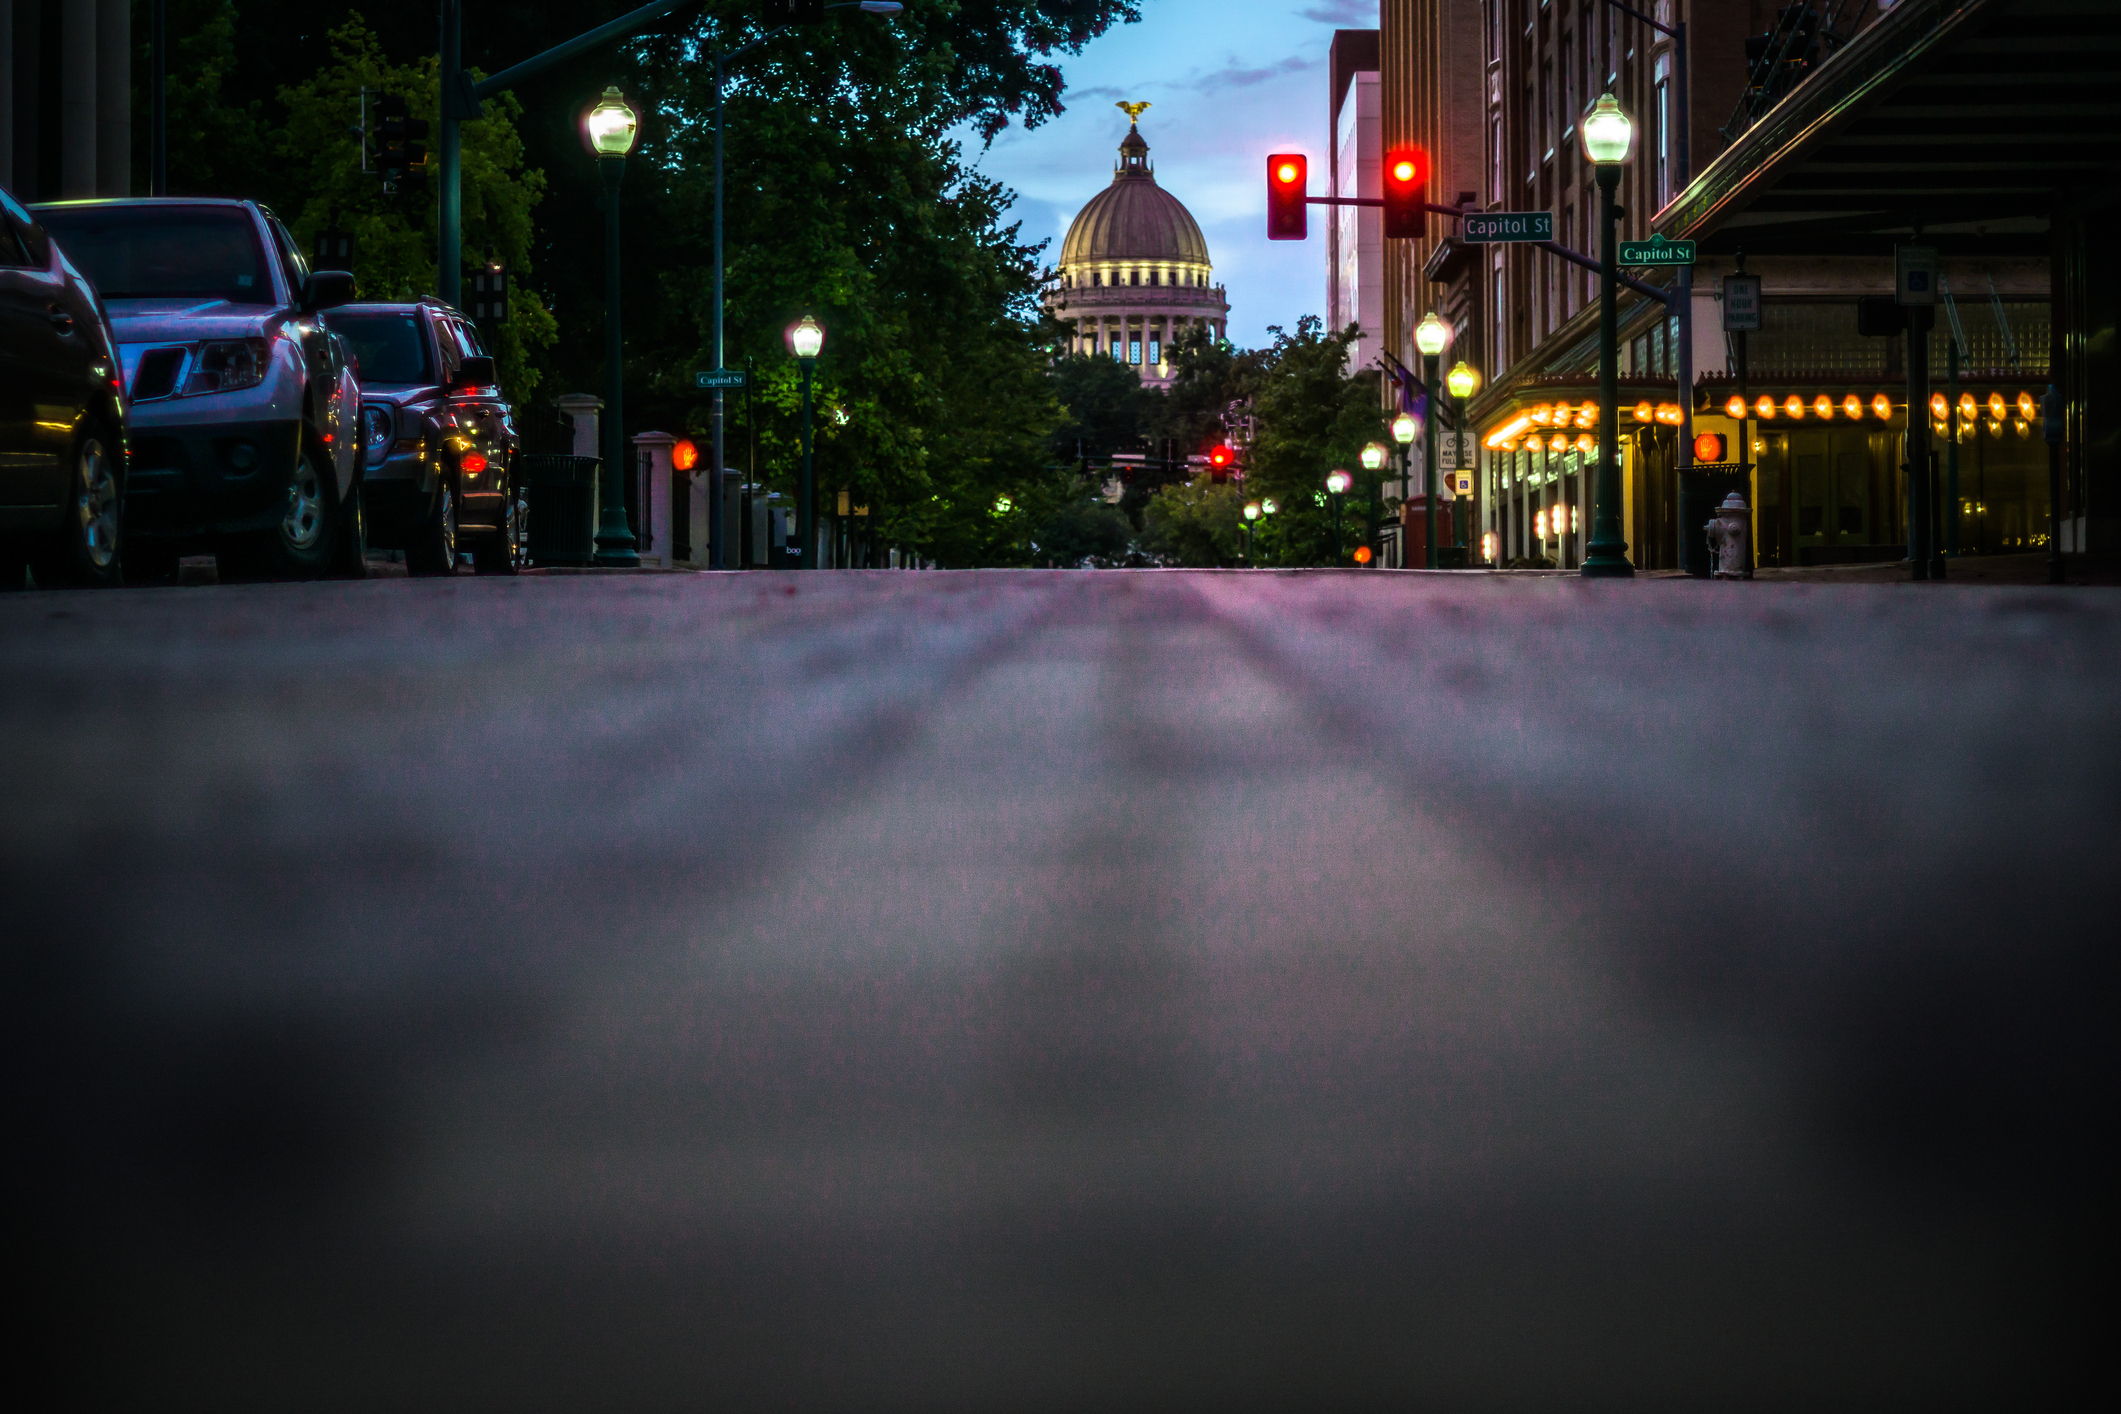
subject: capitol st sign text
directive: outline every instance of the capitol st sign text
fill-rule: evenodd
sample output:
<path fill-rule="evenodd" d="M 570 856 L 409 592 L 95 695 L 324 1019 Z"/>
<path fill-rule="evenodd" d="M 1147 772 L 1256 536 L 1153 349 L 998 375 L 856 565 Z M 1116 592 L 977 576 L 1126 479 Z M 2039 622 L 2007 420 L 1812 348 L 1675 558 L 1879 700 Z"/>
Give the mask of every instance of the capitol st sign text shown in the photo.
<path fill-rule="evenodd" d="M 1676 266 L 1692 266 L 1696 261 L 1696 243 L 1690 240 L 1674 241 L 1659 235 L 1648 241 L 1619 243 L 1618 263 L 1633 266 L 1669 265 Z"/>
<path fill-rule="evenodd" d="M 1554 237 L 1553 214 L 1549 211 L 1530 212 L 1497 212 L 1466 215 L 1463 219 L 1463 233 L 1465 241 L 1472 244 L 1489 243 L 1552 241 Z"/>

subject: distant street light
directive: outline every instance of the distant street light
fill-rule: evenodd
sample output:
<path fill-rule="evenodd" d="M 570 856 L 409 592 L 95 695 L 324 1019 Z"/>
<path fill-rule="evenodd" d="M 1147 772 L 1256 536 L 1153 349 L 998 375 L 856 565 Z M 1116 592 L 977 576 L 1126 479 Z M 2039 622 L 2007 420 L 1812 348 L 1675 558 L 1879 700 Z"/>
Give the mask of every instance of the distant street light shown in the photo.
<path fill-rule="evenodd" d="M 1425 559 L 1424 567 L 1431 570 L 1438 568 L 1436 518 L 1438 501 L 1436 423 L 1433 413 L 1426 421 L 1424 489 Z M 1434 312 L 1429 311 L 1415 330 L 1416 346 L 1423 359 L 1424 390 L 1431 400 L 1435 399 L 1438 359 L 1449 342 L 1450 331 Z"/>
<path fill-rule="evenodd" d="M 724 203 L 724 101 L 727 70 L 732 63 L 793 26 L 783 25 L 766 32 L 736 50 L 713 56 L 715 117 L 714 182 L 713 356 L 716 372 L 723 372 L 726 364 L 725 316 Z M 718 383 L 712 393 L 710 420 L 713 433 L 713 463 L 709 478 L 710 565 L 715 569 L 727 568 L 727 533 L 722 523 L 724 497 L 722 487 L 726 463 L 725 388 Z M 904 6 L 894 0 L 864 0 L 855 7 L 870 15 L 886 17 L 898 15 Z M 827 9 L 850 8 L 842 4 L 823 7 Z"/>
<path fill-rule="evenodd" d="M 1477 477 L 1469 473 L 1465 420 L 1465 401 L 1479 389 L 1480 376 L 1465 360 L 1460 360 L 1446 376 L 1446 384 L 1454 400 L 1454 429 L 1455 461 L 1458 472 L 1466 476 L 1469 488 L 1477 484 Z M 1454 543 L 1471 547 L 1469 520 L 1471 505 L 1470 500 L 1467 512 L 1454 516 Z"/>
<path fill-rule="evenodd" d="M 606 214 L 606 398 L 601 476 L 603 490 L 594 561 L 601 566 L 638 567 L 637 542 L 628 524 L 624 499 L 623 352 L 621 318 L 621 184 L 626 158 L 638 134 L 638 117 L 616 86 L 609 87 L 583 118 L 581 126 L 585 147 L 599 160 L 604 188 L 600 202 Z"/>
<path fill-rule="evenodd" d="M 1333 498 L 1336 548 L 1336 565 L 1344 558 L 1345 550 L 1342 529 L 1342 499 L 1354 482 L 1348 470 L 1336 468 L 1330 472 L 1326 480 L 1326 488 Z"/>
<path fill-rule="evenodd" d="M 1584 577 L 1631 577 L 1635 571 L 1628 559 L 1622 523 L 1618 440 L 1616 228 L 1618 209 L 1614 195 L 1632 147 L 1633 125 L 1611 93 L 1602 95 L 1581 124 L 1582 150 L 1595 168 L 1600 197 L 1600 450 L 1594 489 L 1591 535 L 1580 571 Z"/>
<path fill-rule="evenodd" d="M 1391 424 L 1392 435 L 1399 448 L 1400 460 L 1399 469 L 1403 500 L 1409 493 L 1411 445 L 1420 432 L 1420 422 L 1409 412 L 1402 410 Z"/>
<path fill-rule="evenodd" d="M 814 365 L 824 343 L 825 331 L 811 315 L 806 314 L 785 330 L 785 341 L 789 351 L 800 361 L 802 397 L 801 467 L 798 502 L 799 568 L 815 568 L 811 557 L 815 548 L 812 422 L 812 382 Z"/>
<path fill-rule="evenodd" d="M 1244 554 L 1248 567 L 1252 561 L 1252 548 L 1253 524 L 1263 515 L 1263 509 L 1259 501 L 1250 501 L 1245 504 L 1242 512 L 1245 523 L 1245 547 Z"/>
<path fill-rule="evenodd" d="M 1383 443 L 1373 441 L 1365 445 L 1360 454 L 1361 465 L 1369 475 L 1368 518 L 1365 547 L 1373 549 L 1377 541 L 1382 497 L 1382 478 L 1380 474 L 1388 458 L 1388 452 Z M 1359 557 L 1358 562 L 1366 565 L 1371 562 L 1370 557 Z"/>

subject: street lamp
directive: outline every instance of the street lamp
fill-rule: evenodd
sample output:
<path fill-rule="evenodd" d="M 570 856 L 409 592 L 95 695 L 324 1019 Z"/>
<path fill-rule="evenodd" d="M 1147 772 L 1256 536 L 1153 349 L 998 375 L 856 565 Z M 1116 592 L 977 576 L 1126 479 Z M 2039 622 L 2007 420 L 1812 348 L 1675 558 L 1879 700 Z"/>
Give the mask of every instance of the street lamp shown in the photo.
<path fill-rule="evenodd" d="M 784 24 L 761 35 L 736 50 L 714 56 L 715 147 L 714 166 L 714 213 L 713 350 L 716 373 L 725 373 L 726 353 L 724 321 L 724 100 L 727 66 L 793 26 Z M 726 531 L 722 525 L 723 505 L 722 485 L 726 461 L 725 387 L 719 378 L 712 394 L 711 423 L 714 449 L 709 506 L 710 561 L 715 569 L 726 568 Z M 826 9 L 859 8 L 863 13 L 886 18 L 900 14 L 904 6 L 894 0 L 863 0 L 859 3 L 827 5 Z"/>
<path fill-rule="evenodd" d="M 1388 458 L 1387 448 L 1381 442 L 1373 441 L 1364 446 L 1360 453 L 1360 462 L 1368 476 L 1370 487 L 1366 544 L 1374 549 L 1377 539 L 1381 506 L 1382 480 L 1380 473 Z"/>
<path fill-rule="evenodd" d="M 1465 401 L 1477 391 L 1480 384 L 1479 374 L 1465 361 L 1460 359 L 1446 376 L 1446 385 L 1453 398 L 1455 462 L 1459 472 L 1466 475 L 1468 490 L 1477 484 L 1477 478 L 1470 474 L 1468 466 L 1468 451 L 1465 434 Z M 1470 500 L 1466 513 L 1454 518 L 1454 543 L 1471 546 L 1470 529 L 1465 522 L 1471 517 Z"/>
<path fill-rule="evenodd" d="M 1400 479 L 1403 500 L 1409 492 L 1411 444 L 1419 434 L 1421 424 L 1411 413 L 1403 410 L 1397 416 L 1391 425 L 1392 435 L 1400 448 Z"/>
<path fill-rule="evenodd" d="M 1600 454 L 1594 490 L 1592 531 L 1580 573 L 1585 577 L 1632 577 L 1634 570 L 1628 559 L 1622 523 L 1618 441 L 1616 227 L 1618 209 L 1614 195 L 1632 146 L 1633 125 L 1610 92 L 1601 96 L 1580 125 L 1585 156 L 1594 165 L 1600 196 Z"/>
<path fill-rule="evenodd" d="M 623 356 L 621 320 L 620 192 L 626 157 L 638 136 L 638 116 L 614 85 L 585 114 L 580 125 L 585 146 L 597 159 L 604 179 L 601 203 L 606 216 L 606 398 L 601 478 L 603 490 L 594 562 L 603 566 L 638 567 L 637 543 L 628 524 L 624 500 Z"/>
<path fill-rule="evenodd" d="M 1342 531 L 1342 498 L 1352 485 L 1352 476 L 1344 469 L 1336 468 L 1330 472 L 1326 480 L 1326 488 L 1333 497 L 1336 550 L 1336 566 L 1344 555 L 1344 541 Z"/>
<path fill-rule="evenodd" d="M 1432 570 L 1438 568 L 1435 520 L 1437 509 L 1437 456 L 1435 418 L 1432 414 L 1426 421 L 1424 492 L 1425 568 Z M 1427 313 L 1415 332 L 1415 341 L 1424 363 L 1424 391 L 1431 399 L 1435 398 L 1438 360 L 1449 341 L 1450 331 L 1432 310 Z"/>
<path fill-rule="evenodd" d="M 815 547 L 812 426 L 812 378 L 815 362 L 824 342 L 825 332 L 812 315 L 806 314 L 786 329 L 784 336 L 787 348 L 800 361 L 802 397 L 801 468 L 798 501 L 799 568 L 815 568 L 810 557 Z"/>
<path fill-rule="evenodd" d="M 1248 567 L 1252 560 L 1253 523 L 1259 519 L 1263 512 L 1261 503 L 1257 501 L 1249 501 L 1244 505 L 1242 513 L 1245 523 L 1245 557 Z"/>

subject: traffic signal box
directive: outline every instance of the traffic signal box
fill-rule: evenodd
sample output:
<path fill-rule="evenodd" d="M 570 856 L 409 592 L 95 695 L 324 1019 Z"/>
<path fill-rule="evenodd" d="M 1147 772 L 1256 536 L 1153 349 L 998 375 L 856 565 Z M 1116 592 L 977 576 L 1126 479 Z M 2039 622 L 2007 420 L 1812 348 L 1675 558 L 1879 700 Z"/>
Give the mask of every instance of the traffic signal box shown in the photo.
<path fill-rule="evenodd" d="M 470 282 L 469 312 L 474 321 L 485 325 L 496 326 L 506 323 L 508 315 L 508 273 L 504 263 L 492 262 L 473 271 Z"/>
<path fill-rule="evenodd" d="M 1426 199 L 1429 165 L 1426 152 L 1419 148 L 1402 148 L 1389 153 L 1384 164 L 1383 181 L 1383 236 L 1389 239 L 1420 239 L 1426 235 Z"/>
<path fill-rule="evenodd" d="M 1236 457 L 1234 450 L 1226 444 L 1220 444 L 1211 449 L 1209 457 L 1212 484 L 1226 484 Z"/>
<path fill-rule="evenodd" d="M 1304 240 L 1307 236 L 1307 158 L 1300 154 L 1271 154 L 1267 160 L 1268 236 L 1270 240 Z"/>
<path fill-rule="evenodd" d="M 427 121 L 410 118 L 407 104 L 403 98 L 386 95 L 378 100 L 378 164 L 385 192 L 395 194 L 411 170 L 424 164 L 427 150 L 424 141 L 430 132 Z"/>

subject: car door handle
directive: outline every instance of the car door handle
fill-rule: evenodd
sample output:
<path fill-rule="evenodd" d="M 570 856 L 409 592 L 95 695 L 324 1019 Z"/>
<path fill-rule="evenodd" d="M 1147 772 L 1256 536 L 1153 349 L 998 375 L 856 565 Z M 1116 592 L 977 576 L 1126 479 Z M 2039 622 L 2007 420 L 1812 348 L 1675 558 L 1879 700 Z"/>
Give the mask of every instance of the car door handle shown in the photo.
<path fill-rule="evenodd" d="M 51 306 L 48 313 L 49 321 L 62 335 L 72 333 L 74 328 L 74 320 L 71 314 L 60 306 Z"/>

